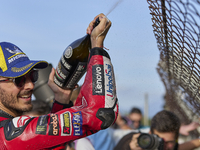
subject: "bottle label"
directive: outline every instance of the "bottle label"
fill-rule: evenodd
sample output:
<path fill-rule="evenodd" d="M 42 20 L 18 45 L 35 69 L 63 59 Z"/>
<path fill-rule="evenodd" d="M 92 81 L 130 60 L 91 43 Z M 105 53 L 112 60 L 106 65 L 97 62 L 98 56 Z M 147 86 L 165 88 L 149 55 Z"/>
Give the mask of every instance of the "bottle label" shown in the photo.
<path fill-rule="evenodd" d="M 65 50 L 64 55 L 66 58 L 70 58 L 72 55 L 73 54 L 73 50 L 71 46 L 68 46 Z"/>
<path fill-rule="evenodd" d="M 61 80 L 59 81 L 64 82 L 68 75 L 69 75 L 69 71 L 66 70 L 61 63 L 62 62 L 59 62 L 57 68 L 56 69 L 56 73 L 55 73 L 57 78 L 59 79 L 57 80 Z"/>
<path fill-rule="evenodd" d="M 67 83 L 66 87 L 69 88 L 74 88 L 74 87 L 80 79 L 84 74 L 86 71 L 87 63 L 85 62 L 79 62 L 76 69 L 75 68 L 74 74 L 73 74 L 71 79 L 70 79 L 69 83 Z"/>
<path fill-rule="evenodd" d="M 62 88 L 63 86 L 63 82 L 61 82 L 56 78 L 58 77 L 54 76 L 54 81 L 58 86 Z"/>
<path fill-rule="evenodd" d="M 72 66 L 66 61 L 65 60 L 64 56 L 62 56 L 60 62 L 61 60 L 62 65 L 67 69 L 70 70 Z"/>

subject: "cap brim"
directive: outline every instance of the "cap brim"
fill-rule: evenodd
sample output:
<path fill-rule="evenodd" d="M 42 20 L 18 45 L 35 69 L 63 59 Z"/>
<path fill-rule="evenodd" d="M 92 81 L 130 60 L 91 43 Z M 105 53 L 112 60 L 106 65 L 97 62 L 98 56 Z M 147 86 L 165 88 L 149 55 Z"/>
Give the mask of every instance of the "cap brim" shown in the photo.
<path fill-rule="evenodd" d="M 41 69 L 46 68 L 48 65 L 49 64 L 45 61 L 34 61 L 26 60 L 28 61 L 23 61 L 16 64 L 15 65 L 14 67 L 8 68 L 9 69 L 4 72 L 0 74 L 0 76 L 10 78 L 14 78 L 22 76 L 29 72 L 32 68 Z"/>

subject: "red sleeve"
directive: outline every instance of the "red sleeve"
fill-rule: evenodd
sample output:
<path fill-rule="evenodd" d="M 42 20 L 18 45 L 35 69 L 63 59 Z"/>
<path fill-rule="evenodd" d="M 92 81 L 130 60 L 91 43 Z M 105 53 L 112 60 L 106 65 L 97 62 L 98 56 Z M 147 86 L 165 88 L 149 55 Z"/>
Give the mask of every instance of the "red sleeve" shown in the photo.
<path fill-rule="evenodd" d="M 27 116 L 22 116 L 11 119 L 13 120 L 8 120 L 4 121 L 3 125 L 0 129 L 0 147 L 4 150 L 10 149 L 21 150 L 34 150 L 48 148 L 58 145 L 80 138 L 90 135 L 100 130 L 104 129 L 108 127 L 115 122 L 118 112 L 118 106 L 116 94 L 116 89 L 113 68 L 109 56 L 106 51 L 100 48 L 96 48 L 91 51 L 86 77 L 74 106 L 70 108 L 64 109 L 58 112 L 49 114 L 34 118 Z"/>

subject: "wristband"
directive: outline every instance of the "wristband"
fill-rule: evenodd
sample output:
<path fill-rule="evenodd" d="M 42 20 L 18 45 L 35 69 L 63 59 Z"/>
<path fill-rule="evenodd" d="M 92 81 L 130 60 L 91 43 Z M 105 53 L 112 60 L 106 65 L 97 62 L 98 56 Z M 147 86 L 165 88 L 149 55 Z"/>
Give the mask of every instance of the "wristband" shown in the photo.
<path fill-rule="evenodd" d="M 53 105 L 51 111 L 51 113 L 55 113 L 63 109 L 69 108 L 73 106 L 73 102 L 71 101 L 70 100 L 69 104 L 63 104 L 55 100 L 54 99 Z"/>

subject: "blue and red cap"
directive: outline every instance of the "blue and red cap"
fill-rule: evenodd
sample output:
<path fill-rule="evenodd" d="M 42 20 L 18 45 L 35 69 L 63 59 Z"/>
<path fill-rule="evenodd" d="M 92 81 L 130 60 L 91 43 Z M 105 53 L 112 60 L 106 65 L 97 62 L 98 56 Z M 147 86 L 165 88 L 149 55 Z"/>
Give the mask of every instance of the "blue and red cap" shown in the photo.
<path fill-rule="evenodd" d="M 49 64 L 45 61 L 36 61 L 30 60 L 26 54 L 18 47 L 15 45 L 11 43 L 5 42 L 0 42 L 0 76 L 10 78 L 14 78 L 22 76 L 29 72 L 32 68 L 41 69 L 46 68 L 48 65 Z"/>

